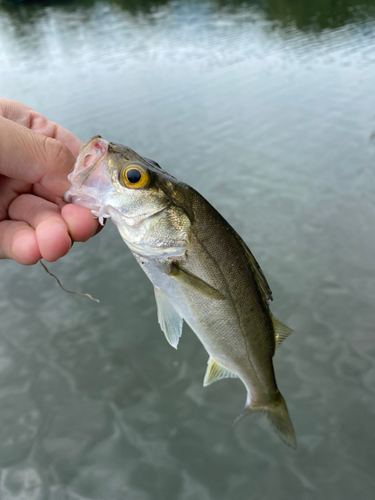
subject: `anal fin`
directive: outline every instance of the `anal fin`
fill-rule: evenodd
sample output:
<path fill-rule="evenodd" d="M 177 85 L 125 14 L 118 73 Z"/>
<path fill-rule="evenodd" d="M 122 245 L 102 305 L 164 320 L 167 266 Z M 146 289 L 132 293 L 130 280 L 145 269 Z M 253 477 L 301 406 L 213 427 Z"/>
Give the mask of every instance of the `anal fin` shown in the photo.
<path fill-rule="evenodd" d="M 182 332 L 183 320 L 175 310 L 173 306 L 166 295 L 158 288 L 154 286 L 155 295 L 157 306 L 158 317 L 158 321 L 162 330 L 164 333 L 166 338 L 170 345 L 176 349 Z"/>
<path fill-rule="evenodd" d="M 208 363 L 206 372 L 203 383 L 204 387 L 207 386 L 216 381 L 225 378 L 236 378 L 237 375 L 222 366 L 210 357 Z"/>

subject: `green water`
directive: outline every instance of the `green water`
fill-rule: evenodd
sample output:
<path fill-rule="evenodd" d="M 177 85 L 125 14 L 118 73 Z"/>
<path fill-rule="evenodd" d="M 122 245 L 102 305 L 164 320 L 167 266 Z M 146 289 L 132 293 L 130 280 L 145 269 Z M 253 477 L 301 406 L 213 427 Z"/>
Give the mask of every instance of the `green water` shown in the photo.
<path fill-rule="evenodd" d="M 268 2 L 182 1 L 16 3 L 0 1 L 0 94 L 27 104 L 86 140 L 96 134 L 127 145 L 161 164 L 165 170 L 199 190 L 230 222 L 250 246 L 266 274 L 274 296 L 272 312 L 296 331 L 279 349 L 274 360 L 278 383 L 288 405 L 299 443 L 296 453 L 283 445 L 260 413 L 231 425 L 245 404 L 245 389 L 238 380 L 223 380 L 204 389 L 202 383 L 208 357 L 192 332 L 186 327 L 177 352 L 168 345 L 158 327 L 152 287 L 111 224 L 87 244 L 76 244 L 66 258 L 50 266 L 67 288 L 87 292 L 100 299 L 99 305 L 84 298 L 64 294 L 40 266 L 25 268 L 8 261 L 1 261 L 0 314 L 0 500 L 353 500 L 372 500 L 375 496 L 373 428 L 375 420 L 375 256 L 375 8 L 373 2 L 272 0 Z"/>

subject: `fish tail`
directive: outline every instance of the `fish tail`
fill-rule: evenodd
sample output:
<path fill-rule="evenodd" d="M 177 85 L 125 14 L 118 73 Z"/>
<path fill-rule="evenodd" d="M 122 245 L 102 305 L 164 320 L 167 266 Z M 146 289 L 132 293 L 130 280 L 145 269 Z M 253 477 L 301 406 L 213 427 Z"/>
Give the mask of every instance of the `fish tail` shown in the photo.
<path fill-rule="evenodd" d="M 268 405 L 251 407 L 248 402 L 246 406 L 239 418 L 247 414 L 258 411 L 265 413 L 274 430 L 285 444 L 296 450 L 297 446 L 295 432 L 289 414 L 286 403 L 280 392 L 279 391 L 274 402 Z"/>
<path fill-rule="evenodd" d="M 296 449 L 297 445 L 295 433 L 292 422 L 290 418 L 286 403 L 281 393 L 278 393 L 278 397 L 274 404 L 263 408 L 262 410 L 266 415 L 271 424 L 275 431 L 283 442 L 294 449 Z"/>

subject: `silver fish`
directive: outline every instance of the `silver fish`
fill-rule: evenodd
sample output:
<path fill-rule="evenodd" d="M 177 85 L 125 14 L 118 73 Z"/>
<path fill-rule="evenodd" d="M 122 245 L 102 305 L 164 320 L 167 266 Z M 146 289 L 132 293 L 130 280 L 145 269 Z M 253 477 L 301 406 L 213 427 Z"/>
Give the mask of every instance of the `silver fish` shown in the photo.
<path fill-rule="evenodd" d="M 104 218 L 111 218 L 139 264 L 154 285 L 160 326 L 170 344 L 177 349 L 184 319 L 197 335 L 209 355 L 208 365 L 204 379 L 204 386 L 227 377 L 239 377 L 247 389 L 247 399 L 243 415 L 258 411 L 264 412 L 280 438 L 289 446 L 296 448 L 296 439 L 285 401 L 277 387 L 272 360 L 276 348 L 292 331 L 273 317 L 268 306 L 272 294 L 263 272 L 249 249 L 237 233 L 213 207 L 194 189 L 171 176 L 153 161 L 142 157 L 128 147 L 109 142 L 98 136 L 91 139 L 82 147 L 73 172 L 69 176 L 72 186 L 65 196 L 65 200 L 90 208 L 103 224 Z"/>

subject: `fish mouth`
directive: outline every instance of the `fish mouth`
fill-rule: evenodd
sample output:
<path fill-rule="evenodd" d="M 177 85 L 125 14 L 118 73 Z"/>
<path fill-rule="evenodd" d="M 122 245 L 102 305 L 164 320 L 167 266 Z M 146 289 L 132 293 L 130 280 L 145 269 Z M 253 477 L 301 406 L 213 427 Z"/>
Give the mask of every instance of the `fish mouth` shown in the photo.
<path fill-rule="evenodd" d="M 77 189 L 80 189 L 87 180 L 93 173 L 96 168 L 104 158 L 106 156 L 108 149 L 108 142 L 100 137 L 102 136 L 96 136 L 89 140 L 81 149 L 79 157 L 82 155 L 82 162 L 78 161 L 79 165 L 75 173 L 75 180 L 78 181 Z"/>
<path fill-rule="evenodd" d="M 96 209 L 102 205 L 103 196 L 113 187 L 106 167 L 106 160 L 109 142 L 99 136 L 94 136 L 81 147 L 73 172 L 67 176 L 73 186 L 66 192 L 63 199 L 69 203 L 79 201 L 81 205 L 84 204 L 87 208 Z"/>

